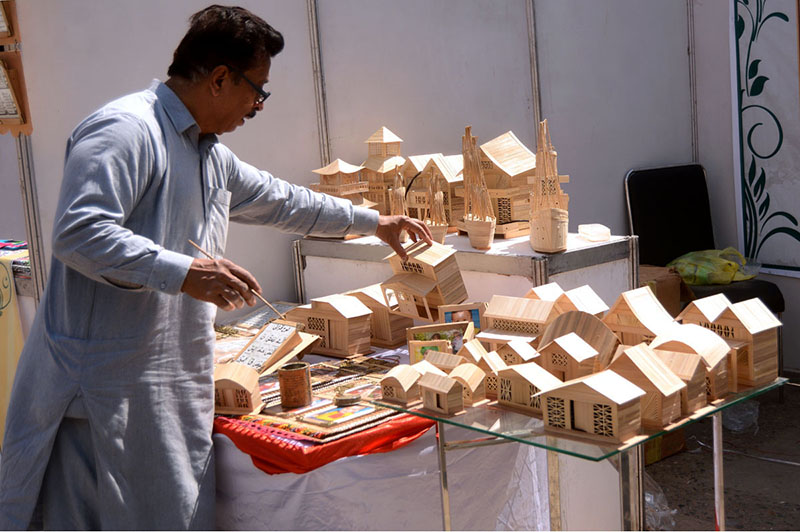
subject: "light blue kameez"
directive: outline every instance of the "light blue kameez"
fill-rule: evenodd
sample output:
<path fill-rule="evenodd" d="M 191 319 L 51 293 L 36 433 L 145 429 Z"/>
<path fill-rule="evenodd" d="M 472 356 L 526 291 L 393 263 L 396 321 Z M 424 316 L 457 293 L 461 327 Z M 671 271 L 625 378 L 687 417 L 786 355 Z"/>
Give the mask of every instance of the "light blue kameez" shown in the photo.
<path fill-rule="evenodd" d="M 220 257 L 224 251 L 228 221 L 268 225 L 286 232 L 317 235 L 370 234 L 376 230 L 377 213 L 282 181 L 241 161 L 213 136 L 199 137 L 199 129 L 186 107 L 166 85 L 155 80 L 150 89 L 113 101 L 83 121 L 68 139 L 64 177 L 54 226 L 53 257 L 47 288 L 19 363 L 8 415 L 0 465 L 0 530 L 28 527 L 62 418 L 88 419 L 97 467 L 96 507 L 100 509 L 100 527 L 108 529 L 158 529 L 213 528 L 213 466 L 212 449 L 213 393 L 212 370 L 214 306 L 179 292 L 193 257 L 200 255 L 188 242 L 189 238 Z"/>

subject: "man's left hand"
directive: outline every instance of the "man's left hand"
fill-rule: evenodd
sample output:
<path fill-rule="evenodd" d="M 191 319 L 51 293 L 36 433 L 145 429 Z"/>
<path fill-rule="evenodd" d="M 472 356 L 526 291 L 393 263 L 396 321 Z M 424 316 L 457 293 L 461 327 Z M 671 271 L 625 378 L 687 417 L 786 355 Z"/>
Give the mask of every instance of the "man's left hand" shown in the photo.
<path fill-rule="evenodd" d="M 430 231 L 426 224 L 419 220 L 401 215 L 381 215 L 379 218 L 376 236 L 388 244 L 398 255 L 402 260 L 406 260 L 407 255 L 400 241 L 400 234 L 404 229 L 415 243 L 420 239 L 429 244 L 433 243 L 432 236 Z"/>

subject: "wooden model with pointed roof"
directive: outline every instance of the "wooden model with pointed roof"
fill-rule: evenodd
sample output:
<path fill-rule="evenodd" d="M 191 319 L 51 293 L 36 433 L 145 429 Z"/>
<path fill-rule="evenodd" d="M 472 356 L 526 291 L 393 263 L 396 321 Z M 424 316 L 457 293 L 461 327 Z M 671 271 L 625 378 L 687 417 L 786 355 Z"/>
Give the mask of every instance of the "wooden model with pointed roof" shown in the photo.
<path fill-rule="evenodd" d="M 494 295 L 490 301 L 484 316 L 486 327 L 478 334 L 477 338 L 489 344 L 491 350 L 496 350 L 500 345 L 516 339 L 531 343 L 542 333 L 547 325 L 559 314 L 553 301 L 545 301 L 516 297 Z"/>
<path fill-rule="evenodd" d="M 260 389 L 258 381 L 259 375 L 256 370 L 248 366 L 234 362 L 214 365 L 214 374 L 215 413 L 231 415 L 252 414 L 259 413 L 263 406 L 260 394 Z"/>
<path fill-rule="evenodd" d="M 446 376 L 447 374 L 441 370 L 437 368 L 432 364 L 426 360 L 423 360 L 418 362 L 411 365 L 420 375 L 424 375 L 427 373 L 433 373 L 442 376 Z"/>
<path fill-rule="evenodd" d="M 455 256 L 455 249 L 436 243 L 429 245 L 421 240 L 410 245 L 406 249 L 408 257 L 405 262 L 395 253 L 386 257 L 395 275 L 380 285 L 388 306 L 392 293 L 397 301 L 397 308 L 392 312 L 431 323 L 439 321 L 438 309 L 440 305 L 456 304 L 464 302 L 468 296 Z"/>
<path fill-rule="evenodd" d="M 534 362 L 510 366 L 497 372 L 499 386 L 497 400 L 499 405 L 523 410 L 530 414 L 542 415 L 541 396 L 537 395 L 541 392 L 550 390 L 562 384 L 559 380 Z"/>
<path fill-rule="evenodd" d="M 489 250 L 494 239 L 497 217 L 493 209 L 491 199 L 480 160 L 477 144 L 477 138 L 471 134 L 471 126 L 467 126 L 462 137 L 462 150 L 464 166 L 463 170 L 464 190 L 464 215 L 462 220 L 463 228 L 467 232 L 471 246 L 476 249 Z"/>
<path fill-rule="evenodd" d="M 364 167 L 362 173 L 366 176 L 369 187 L 368 191 L 365 195 L 367 199 L 376 204 L 377 210 L 382 214 L 389 214 L 389 199 L 388 192 L 394 181 L 395 169 L 405 164 L 405 159 L 401 154 L 402 139 L 385 127 L 381 127 L 364 142 L 368 144 L 368 156 L 362 166 Z"/>
<path fill-rule="evenodd" d="M 307 331 L 319 336 L 321 340 L 309 351 L 312 353 L 344 358 L 370 353 L 371 316 L 373 312 L 355 297 L 337 294 L 313 299 L 310 304 L 298 306 L 286 313 L 286 319 L 305 325 Z"/>
<path fill-rule="evenodd" d="M 371 329 L 370 343 L 375 346 L 390 348 L 398 347 L 406 343 L 406 329 L 413 326 L 413 319 L 391 312 L 397 309 L 398 305 L 395 297 L 390 297 L 388 306 L 379 283 L 348 292 L 346 294 L 357 298 L 372 311 L 370 323 Z"/>
<path fill-rule="evenodd" d="M 611 361 L 620 342 L 616 334 L 602 321 L 593 315 L 585 312 L 577 311 L 570 311 L 556 317 L 546 328 L 539 340 L 539 345 L 546 345 L 555 339 L 571 332 L 575 333 L 598 352 L 594 365 L 593 372 L 597 373 L 606 368 Z"/>
<path fill-rule="evenodd" d="M 713 330 L 725 338 L 723 330 L 717 331 L 712 325 L 722 312 L 728 308 L 731 304 L 730 300 L 723 294 L 719 293 L 714 295 L 694 300 L 688 303 L 685 308 L 681 311 L 675 320 L 681 323 L 692 323 L 700 325 Z M 732 338 L 731 334 L 726 335 Z"/>
<path fill-rule="evenodd" d="M 599 373 L 566 382 L 555 388 L 541 393 L 545 431 L 568 434 L 608 442 L 621 443 L 640 433 L 641 429 L 641 397 L 645 395 L 645 391 L 610 369 Z"/>
<path fill-rule="evenodd" d="M 684 353 L 657 349 L 653 349 L 655 354 L 686 384 L 686 388 L 681 392 L 681 415 L 688 415 L 707 405 L 707 400 L 705 384 L 705 367 L 700 356 L 692 353 Z"/>
<path fill-rule="evenodd" d="M 456 189 L 463 189 L 463 155 L 459 154 L 448 156 L 439 153 L 416 156 L 410 156 L 401 170 L 408 189 L 408 207 L 410 216 L 423 220 L 425 215 L 425 211 L 431 210 L 430 189 L 441 191 L 446 223 L 450 226 L 455 226 L 456 220 L 462 216 L 464 207 L 463 197 L 456 197 Z"/>
<path fill-rule="evenodd" d="M 568 215 L 568 195 L 561 190 L 560 183 L 569 181 L 569 176 L 559 176 L 557 166 L 557 154 L 551 142 L 546 118 L 539 123 L 535 174 L 531 181 L 532 187 L 530 198 L 530 218 L 531 222 L 530 237 L 530 245 L 534 251 L 552 253 L 566 250 Z"/>
<path fill-rule="evenodd" d="M 401 364 L 392 368 L 380 381 L 383 400 L 406 404 L 420 397 L 418 384 L 421 374 L 416 369 L 409 365 Z"/>
<path fill-rule="evenodd" d="M 564 291 L 555 281 L 547 284 L 534 287 L 524 296 L 527 298 L 534 299 L 538 299 L 555 302 L 557 307 L 561 313 L 572 311 L 579 311 L 586 312 L 600 318 L 610 309 L 605 303 L 594 291 L 589 285 L 585 285 L 566 291 Z"/>
<path fill-rule="evenodd" d="M 686 385 L 644 342 L 624 349 L 622 347 L 608 368 L 645 391 L 646 395 L 641 398 L 641 409 L 642 425 L 648 429 L 660 429 L 681 417 L 681 392 L 686 389 Z"/>
<path fill-rule="evenodd" d="M 454 368 L 449 374 L 450 378 L 457 380 L 462 385 L 463 401 L 465 406 L 470 406 L 486 398 L 485 381 L 485 374 L 477 365 L 470 363 L 463 363 Z"/>
<path fill-rule="evenodd" d="M 424 361 L 425 359 L 434 366 L 448 374 L 459 365 L 466 363 L 466 360 L 462 357 L 454 354 L 441 351 L 428 351 L 425 355 Z"/>
<path fill-rule="evenodd" d="M 624 345 L 635 345 L 641 342 L 649 342 L 658 335 L 668 330 L 675 325 L 673 318 L 664 308 L 648 285 L 621 293 L 606 315 L 602 320 L 619 338 Z"/>
<path fill-rule="evenodd" d="M 778 333 L 781 323 L 759 298 L 752 299 L 731 304 L 719 311 L 714 319 L 708 319 L 698 311 L 692 313 L 689 306 L 680 316 L 684 322 L 695 323 L 713 331 L 726 340 L 743 341 L 748 344 L 749 349 L 743 352 L 745 358 L 737 363 L 737 380 L 740 385 L 757 386 L 771 382 L 778 376 Z M 692 303 L 697 304 L 703 300 L 697 300 Z M 722 307 L 720 301 L 717 307 Z"/>
<path fill-rule="evenodd" d="M 722 398 L 729 393 L 730 349 L 726 342 L 717 335 L 709 330 L 695 324 L 681 324 L 673 327 L 655 338 L 650 344 L 650 348 L 696 354 L 700 356 L 704 364 L 706 372 L 706 394 L 709 402 Z"/>
<path fill-rule="evenodd" d="M 539 349 L 540 357 L 539 362 L 542 367 L 562 381 L 570 380 L 593 373 L 596 359 L 598 355 L 598 351 L 585 341 L 576 333 L 570 332 L 545 344 L 540 344 Z"/>
<path fill-rule="evenodd" d="M 487 354 L 487 352 L 482 343 L 477 339 L 474 338 L 464 342 L 461 348 L 456 354 L 464 358 L 468 362 L 475 364 L 478 364 L 483 357 Z"/>
<path fill-rule="evenodd" d="M 423 375 L 418 382 L 423 402 L 423 408 L 436 413 L 447 415 L 451 415 L 463 410 L 464 406 L 462 383 L 448 376 L 441 376 L 429 371 Z"/>
<path fill-rule="evenodd" d="M 320 176 L 320 183 L 311 183 L 310 188 L 314 191 L 348 199 L 355 204 L 369 207 L 373 204 L 364 205 L 363 193 L 369 192 L 369 183 L 361 178 L 361 172 L 364 166 L 355 166 L 338 158 L 326 166 L 312 171 Z"/>
<path fill-rule="evenodd" d="M 539 362 L 540 353 L 528 343 L 522 340 L 514 339 L 505 344 L 499 346 L 496 351 L 506 364 L 510 366 L 512 365 L 521 364 L 532 362 Z"/>
<path fill-rule="evenodd" d="M 477 364 L 484 372 L 486 376 L 486 396 L 490 399 L 497 399 L 498 389 L 499 391 L 498 372 L 507 366 L 500 356 L 494 351 L 490 351 L 485 354 Z"/>

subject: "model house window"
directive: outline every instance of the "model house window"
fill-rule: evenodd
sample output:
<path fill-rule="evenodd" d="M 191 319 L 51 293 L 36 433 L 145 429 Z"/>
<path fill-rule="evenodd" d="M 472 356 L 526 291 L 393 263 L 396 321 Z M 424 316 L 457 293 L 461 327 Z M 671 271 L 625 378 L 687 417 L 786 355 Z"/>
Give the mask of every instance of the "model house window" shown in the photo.
<path fill-rule="evenodd" d="M 386 398 L 392 398 L 396 397 L 394 387 L 392 386 L 384 386 L 383 389 L 383 397 Z"/>
<path fill-rule="evenodd" d="M 541 391 L 535 385 L 529 384 L 529 406 L 541 410 L 541 397 L 536 395 Z"/>
<path fill-rule="evenodd" d="M 546 404 L 548 416 L 548 421 L 549 425 L 559 428 L 566 428 L 566 416 L 565 401 L 563 398 L 551 397 L 547 397 Z"/>
<path fill-rule="evenodd" d="M 401 264 L 403 271 L 407 272 L 412 273 L 422 274 L 424 270 L 423 269 L 422 265 L 416 262 L 410 261 L 406 261 Z"/>
<path fill-rule="evenodd" d="M 712 394 L 712 388 L 711 377 L 708 375 L 706 375 L 705 380 L 705 392 L 707 396 L 711 396 Z"/>
<path fill-rule="evenodd" d="M 235 404 L 237 408 L 250 408 L 250 398 L 249 393 L 245 390 L 240 388 L 234 390 L 234 396 Z"/>
<path fill-rule="evenodd" d="M 533 335 L 538 335 L 540 331 L 539 328 L 539 324 L 503 318 L 494 318 L 492 324 L 493 327 L 506 331 L 513 332 L 518 332 Z"/>
<path fill-rule="evenodd" d="M 508 401 L 510 402 L 512 400 L 511 387 L 511 380 L 506 378 L 500 378 L 500 387 L 499 396 L 501 400 Z"/>
<path fill-rule="evenodd" d="M 566 355 L 559 353 L 553 353 L 552 356 L 551 361 L 554 366 L 561 367 L 567 367 L 568 361 Z"/>
<path fill-rule="evenodd" d="M 497 198 L 497 211 L 498 215 L 497 222 L 501 224 L 508 223 L 512 221 L 512 211 L 511 202 L 510 198 L 504 197 L 506 198 Z"/>
<path fill-rule="evenodd" d="M 497 376 L 493 375 L 487 375 L 486 380 L 486 386 L 488 391 L 496 392 L 497 390 L 498 380 Z"/>
<path fill-rule="evenodd" d="M 593 404 L 593 430 L 595 434 L 613 437 L 613 424 L 612 409 L 610 405 L 600 404 Z"/>

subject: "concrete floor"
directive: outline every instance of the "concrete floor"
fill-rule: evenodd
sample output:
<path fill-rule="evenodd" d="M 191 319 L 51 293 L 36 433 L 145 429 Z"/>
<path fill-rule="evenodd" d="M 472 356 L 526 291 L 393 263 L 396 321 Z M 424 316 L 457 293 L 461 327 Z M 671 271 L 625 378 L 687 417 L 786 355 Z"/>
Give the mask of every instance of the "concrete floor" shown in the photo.
<path fill-rule="evenodd" d="M 758 407 L 757 423 L 743 430 L 734 431 L 736 418 L 723 411 L 724 480 L 726 525 L 728 530 L 800 530 L 800 386 L 788 384 L 784 386 L 784 401 L 780 404 L 777 391 L 772 391 L 753 399 L 751 404 L 740 407 L 738 419 L 742 419 L 743 409 Z M 713 483 L 712 436 L 712 420 L 707 419 L 686 427 L 686 450 L 645 467 L 646 474 L 663 490 L 674 525 L 664 513 L 663 529 L 686 530 L 715 530 L 715 518 Z M 797 384 L 800 380 L 792 379 Z"/>

